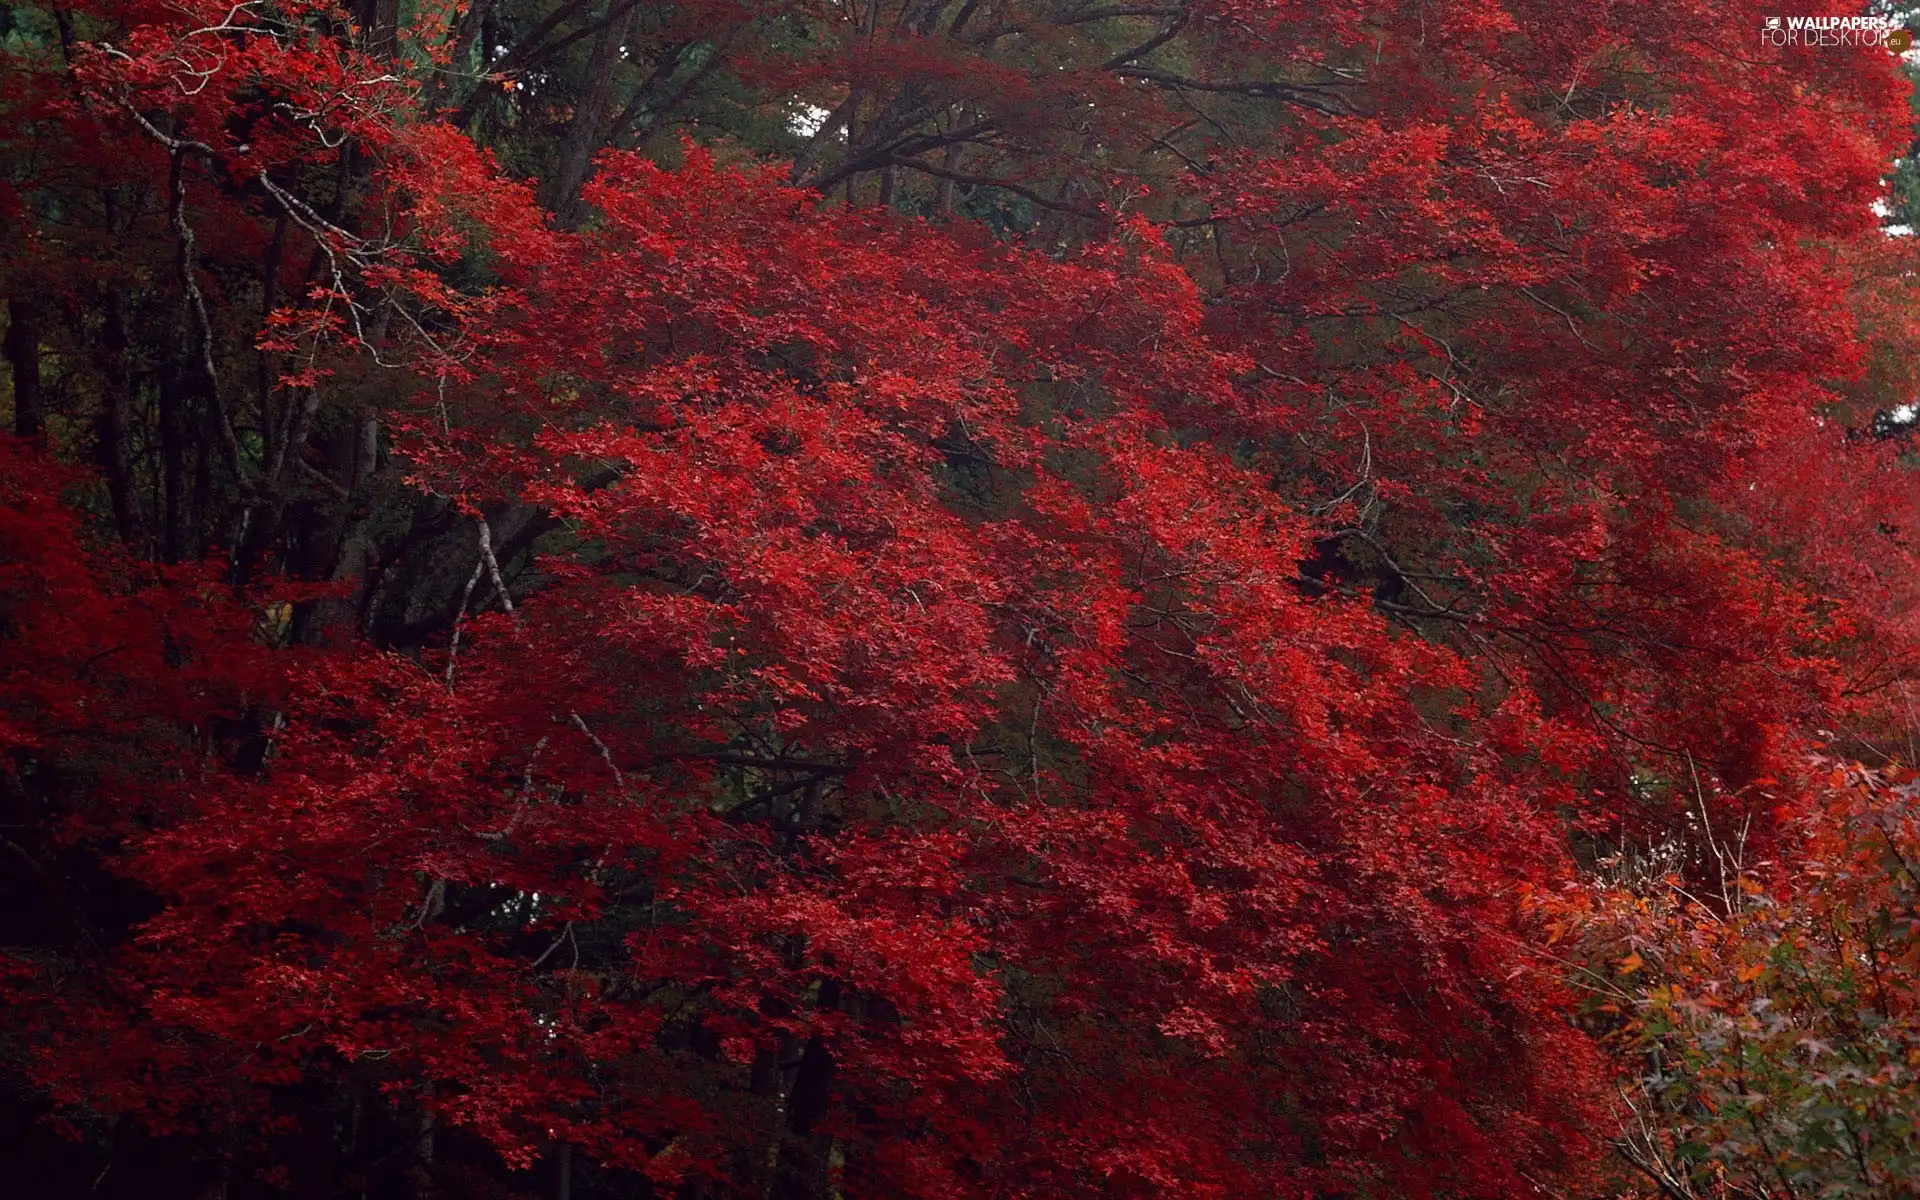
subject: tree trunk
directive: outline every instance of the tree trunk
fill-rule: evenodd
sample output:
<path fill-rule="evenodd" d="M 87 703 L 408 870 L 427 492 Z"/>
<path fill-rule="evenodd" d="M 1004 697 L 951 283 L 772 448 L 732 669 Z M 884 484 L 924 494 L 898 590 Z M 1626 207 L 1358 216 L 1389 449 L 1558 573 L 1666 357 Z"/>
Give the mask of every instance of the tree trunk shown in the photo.
<path fill-rule="evenodd" d="M 352 425 L 337 432 L 328 445 L 330 473 L 343 491 L 345 497 L 319 503 L 308 515 L 303 551 L 295 572 L 299 577 L 359 584 L 354 595 L 301 602 L 295 608 L 292 637 L 297 644 L 318 645 L 342 633 L 350 637 L 355 629 L 371 567 L 374 547 L 369 528 L 383 498 L 378 466 L 380 421 L 376 410 L 363 408 Z"/>
<path fill-rule="evenodd" d="M 580 193 L 589 175 L 592 160 L 602 143 L 613 98 L 616 70 L 639 5 L 632 0 L 609 0 L 613 4 L 626 6 L 615 14 L 596 39 L 587 71 L 587 90 L 578 103 L 544 201 L 554 213 L 556 224 L 566 229 L 575 226 L 580 218 Z"/>
<path fill-rule="evenodd" d="M 428 1102 L 423 1102 L 419 1116 L 418 1130 L 413 1157 L 407 1172 L 409 1184 L 417 1200 L 425 1200 L 433 1192 L 432 1165 L 435 1154 L 435 1117 L 429 1105 L 432 1091 L 430 1084 L 425 1091 Z"/>
<path fill-rule="evenodd" d="M 274 395 L 277 388 L 276 355 L 260 348 L 256 353 L 256 393 L 265 450 L 268 457 L 272 457 L 280 432 L 274 404 Z M 280 277 L 290 218 L 288 212 L 283 209 L 277 215 L 272 238 L 263 258 L 261 279 L 262 293 L 260 316 L 263 327 L 278 306 Z"/>
<path fill-rule="evenodd" d="M 138 522 L 128 424 L 131 401 L 132 380 L 127 323 L 127 297 L 116 290 L 107 296 L 103 343 L 105 384 L 98 424 L 97 461 L 106 478 L 115 525 L 122 539 L 131 543 L 138 534 Z"/>
<path fill-rule="evenodd" d="M 168 364 L 159 381 L 158 419 L 162 462 L 161 533 L 161 551 L 165 562 L 176 563 L 191 552 L 187 521 L 192 501 L 189 491 L 187 464 L 189 441 L 187 398 L 182 391 L 180 375 L 174 364 Z"/>
<path fill-rule="evenodd" d="M 377 58 L 392 59 L 397 51 L 397 29 L 399 17 L 399 0 L 360 0 L 355 6 L 356 18 L 361 26 L 363 42 L 368 53 Z"/>
<path fill-rule="evenodd" d="M 815 1127 L 828 1110 L 834 1069 L 833 1056 L 819 1036 L 810 1037 L 799 1059 L 786 1100 L 786 1119 L 790 1135 L 781 1141 L 775 1185 L 772 1193 L 774 1200 L 822 1200 L 830 1194 L 829 1177 L 831 1138 L 815 1132 Z"/>
<path fill-rule="evenodd" d="M 956 181 L 949 177 L 939 180 L 938 201 L 938 209 L 942 216 L 951 217 L 955 209 Z M 943 168 L 949 172 L 955 172 L 959 170 L 963 148 L 960 144 L 956 143 L 946 147 L 943 153 Z"/>
<path fill-rule="evenodd" d="M 9 324 L 4 350 L 11 365 L 15 415 L 14 432 L 20 437 L 35 437 L 42 431 L 43 419 L 39 348 L 40 338 L 38 306 L 31 300 L 15 297 L 8 302 Z"/>

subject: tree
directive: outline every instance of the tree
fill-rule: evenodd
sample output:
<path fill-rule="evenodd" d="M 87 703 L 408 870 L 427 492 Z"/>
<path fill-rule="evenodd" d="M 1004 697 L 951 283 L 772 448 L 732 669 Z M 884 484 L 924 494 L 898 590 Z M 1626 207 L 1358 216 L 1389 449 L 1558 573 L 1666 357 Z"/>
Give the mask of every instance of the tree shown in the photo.
<path fill-rule="evenodd" d="M 289 1181 L 478 1195 L 540 1162 L 616 1195 L 1514 1195 L 1580 1176 L 1607 1098 L 1605 1069 L 1526 950 L 1518 885 L 1554 886 L 1590 844 L 1673 822 L 1704 777 L 1716 822 L 1748 821 L 1761 847 L 1814 728 L 1876 738 L 1913 658 L 1899 461 L 1840 428 L 1899 384 L 1901 264 L 1868 207 L 1909 122 L 1891 57 L 1760 53 L 1721 6 L 1576 12 L 1475 0 L 1419 9 L 912 3 L 892 8 L 478 4 L 457 12 L 263 5 L 21 11 L 6 157 L 22 254 L 8 262 L 17 427 L 99 470 L 89 506 L 123 546 L 67 561 L 68 593 L 23 593 L 8 650 L 65 693 L 130 715 L 76 731 L 12 695 L 14 804 L 41 839 L 23 895 L 104 863 L 119 886 L 97 957 L 68 928 L 21 928 L 19 1071 L 64 1111 L 185 1139 L 218 1193 Z M 175 653 L 165 604 L 129 605 L 103 583 L 160 561 L 158 592 L 220 612 L 213 647 Z M 127 685 L 99 678 L 105 610 L 146 657 Z M 19 500 L 25 526 L 76 529 L 36 473 Z"/>
<path fill-rule="evenodd" d="M 1912 1086 L 1915 1032 L 1912 1007 L 1914 818 L 1911 785 L 1863 768 L 1835 765 L 1819 801 L 1795 824 L 1790 861 L 1749 862 L 1738 831 L 1724 831 L 1711 843 L 1718 888 L 1695 894 L 1671 850 L 1628 863 L 1613 887 L 1581 889 L 1542 899 L 1551 938 L 1578 968 L 1570 977 L 1588 996 L 1586 1007 L 1641 1069 L 1629 1096 L 1636 1119 L 1618 1143 L 1619 1152 L 1669 1197 L 1896 1196 L 1910 1194 L 1915 1155 Z"/>

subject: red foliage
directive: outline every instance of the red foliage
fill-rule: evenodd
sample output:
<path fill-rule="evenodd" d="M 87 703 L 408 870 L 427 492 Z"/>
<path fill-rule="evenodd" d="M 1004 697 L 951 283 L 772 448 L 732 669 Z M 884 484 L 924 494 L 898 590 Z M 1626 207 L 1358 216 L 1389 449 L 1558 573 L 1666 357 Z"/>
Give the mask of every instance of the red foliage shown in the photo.
<path fill-rule="evenodd" d="M 178 743 L 172 721 L 198 722 L 233 708 L 237 697 L 252 687 L 258 700 L 270 700 L 258 653 L 251 648 L 248 618 L 216 580 L 197 569 L 168 569 L 134 561 L 88 534 L 66 495 L 83 481 L 30 443 L 0 435 L 0 634 L 12 652 L 0 659 L 0 749 L 53 762 L 65 759 L 120 790 L 89 817 L 115 830 L 131 823 L 140 804 L 156 797 L 150 786 L 169 769 L 182 770 L 212 747 Z"/>
<path fill-rule="evenodd" d="M 61 839 L 101 846 L 159 909 L 69 989 L 51 964 L 17 984 L 55 997 L 27 1039 L 36 1081 L 64 1103 L 135 1114 L 152 1129 L 275 1130 L 287 1089 L 346 1078 L 481 1135 L 515 1166 L 566 1143 L 603 1162 L 730 1193 L 889 1196 L 1512 1196 L 1581 1166 L 1601 1117 L 1596 1057 L 1514 945 L 1517 896 L 1569 870 L 1569 823 L 1612 823 L 1648 768 L 1713 775 L 1735 809 L 1782 784 L 1818 722 L 1879 711 L 1847 697 L 1911 662 L 1910 552 L 1867 580 L 1847 560 L 1894 504 L 1881 461 L 1820 432 L 1814 413 L 1865 356 L 1846 285 L 1879 255 L 1868 209 L 1904 107 L 1889 66 L 1701 56 L 1698 29 L 1756 19 L 1734 4 L 1592 9 L 1474 0 L 1435 7 L 1196 4 L 1225 74 L 1300 36 L 1325 63 L 1370 62 L 1377 108 L 1325 106 L 1151 198 L 1116 184 L 1082 247 L 1042 253 L 966 225 L 844 207 L 691 146 L 675 171 L 625 152 L 602 156 L 584 231 L 559 230 L 461 134 L 423 120 L 400 78 L 330 37 L 232 25 L 226 6 L 101 9 L 129 34 L 81 55 L 73 96 L 47 95 L 48 118 L 122 152 L 74 157 L 102 180 L 173 175 L 235 217 L 205 252 L 257 256 L 264 212 L 285 211 L 328 271 L 258 332 L 302 389 L 346 368 L 368 313 L 390 304 L 409 402 L 391 423 L 417 488 L 450 499 L 479 533 L 452 643 L 415 659 L 358 645 L 270 654 L 199 574 L 130 593 L 151 570 L 83 551 L 52 470 L 19 444 L 3 447 L 6 623 L 0 723 L 21 763 L 110 761 Z M 825 37 L 815 59 L 760 64 L 783 87 L 967 71 L 964 56 L 844 51 Z M 290 190 L 344 138 L 378 163 L 368 188 L 386 227 L 341 228 Z M 533 594 L 509 608 L 484 521 L 519 503 L 551 515 Z M 271 713 L 261 769 L 218 772 L 177 730 L 210 739 L 219 705 Z M 1116 137 L 1164 119 L 1171 100 L 1102 74 L 1100 118 Z M 1178 262 L 1165 234 L 1195 205 L 1227 229 L 1209 263 Z M 996 74 L 1015 113 L 1064 103 L 1070 71 Z M 451 283 L 465 253 L 486 255 L 488 287 Z"/>

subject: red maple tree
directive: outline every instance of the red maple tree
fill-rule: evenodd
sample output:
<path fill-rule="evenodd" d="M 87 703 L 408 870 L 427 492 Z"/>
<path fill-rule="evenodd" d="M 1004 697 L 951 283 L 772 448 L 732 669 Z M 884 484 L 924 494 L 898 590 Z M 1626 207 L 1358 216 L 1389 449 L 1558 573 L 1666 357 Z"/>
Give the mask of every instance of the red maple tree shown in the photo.
<path fill-rule="evenodd" d="M 123 1113 L 151 1133 L 199 1137 L 221 1190 L 308 1169 L 486 1195 L 446 1162 L 466 1136 L 510 1172 L 579 1155 L 635 1196 L 1516 1196 L 1582 1173 L 1605 1132 L 1606 1069 L 1524 941 L 1523 888 L 1559 882 L 1591 841 L 1672 821 L 1699 782 L 1763 844 L 1820 729 L 1877 739 L 1915 655 L 1903 469 L 1887 446 L 1842 435 L 1907 378 L 1869 365 L 1904 348 L 1904 261 L 1869 211 L 1908 122 L 1890 57 L 1760 52 L 1743 5 L 1563 7 L 1466 0 L 1423 6 L 905 4 L 887 23 L 822 6 L 687 5 L 647 32 L 618 4 L 577 35 L 607 72 L 627 39 L 702 36 L 707 58 L 676 49 L 658 85 L 805 98 L 826 116 L 788 165 L 767 166 L 738 138 L 686 139 L 580 157 L 573 131 L 614 120 L 588 85 L 545 175 L 518 181 L 479 143 L 488 94 L 448 103 L 481 10 L 339 13 L 325 5 L 92 5 L 9 90 L 8 155 L 53 146 L 6 207 L 26 248 L 7 284 L 72 271 L 58 305 L 102 338 L 92 447 L 105 485 L 93 496 L 24 440 L 4 446 L 5 777 L 47 896 L 82 858 L 141 895 L 116 931 L 68 896 L 63 926 L 22 933 L 14 1060 L 69 1118 Z M 16 426 L 70 451 L 89 442 L 39 410 L 39 338 L 14 337 Z M 127 544 L 91 550 L 63 486 Z M 131 434 L 152 376 L 154 462 Z M 1137 43 L 1095 31 L 1144 20 Z"/>

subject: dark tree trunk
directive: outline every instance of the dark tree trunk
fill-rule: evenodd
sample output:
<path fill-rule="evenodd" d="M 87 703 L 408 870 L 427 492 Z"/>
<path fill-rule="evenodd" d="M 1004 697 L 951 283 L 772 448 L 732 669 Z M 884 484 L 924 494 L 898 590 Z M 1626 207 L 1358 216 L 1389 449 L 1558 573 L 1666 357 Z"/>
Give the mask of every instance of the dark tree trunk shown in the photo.
<path fill-rule="evenodd" d="M 192 501 L 189 491 L 187 464 L 189 445 L 188 401 L 182 390 L 179 373 L 172 363 L 160 375 L 158 415 L 162 469 L 162 512 L 161 549 L 165 562 L 177 563 L 192 552 L 187 523 Z"/>
<path fill-rule="evenodd" d="M 123 540 L 133 542 L 139 530 L 129 433 L 132 381 L 127 322 L 127 297 L 116 290 L 107 297 L 103 342 L 105 387 L 98 421 L 97 460 L 106 478 L 115 526 Z"/>
<path fill-rule="evenodd" d="M 207 552 L 206 540 L 210 517 L 216 504 L 213 465 L 213 423 L 217 418 L 209 406 L 202 405 L 199 414 L 199 435 L 196 447 L 188 525 L 192 541 L 184 553 L 197 560 Z"/>
<path fill-rule="evenodd" d="M 787 1099 L 786 1112 L 789 1135 L 781 1144 L 773 1200 L 822 1200 L 830 1194 L 829 1164 L 831 1138 L 815 1133 L 816 1126 L 829 1108 L 834 1064 L 832 1053 L 818 1036 L 809 1039 L 801 1056 Z"/>
<path fill-rule="evenodd" d="M 40 368 L 40 332 L 38 307 L 33 301 L 19 297 L 8 300 L 9 324 L 4 350 L 11 365 L 15 412 L 14 432 L 20 437 L 35 437 L 42 431 L 44 419 Z"/>
<path fill-rule="evenodd" d="M 351 425 L 338 430 L 329 442 L 330 475 L 344 492 L 342 498 L 320 501 L 309 514 L 308 537 L 297 573 L 306 578 L 323 579 L 342 584 L 356 583 L 362 592 L 367 583 L 374 550 L 369 528 L 383 498 L 378 470 L 379 424 L 378 413 L 366 408 Z M 357 594 L 306 602 L 296 606 L 292 636 L 298 644 L 319 644 L 353 632 L 362 603 Z"/>
<path fill-rule="evenodd" d="M 625 6 L 615 14 L 596 39 L 587 70 L 587 92 L 580 98 L 544 199 L 560 227 L 576 226 L 581 216 L 580 193 L 589 175 L 592 159 L 603 143 L 614 94 L 615 73 L 639 5 L 631 0 L 609 0 L 612 4 Z"/>
<path fill-rule="evenodd" d="M 378 58 L 392 58 L 397 50 L 397 30 L 399 15 L 399 0 L 358 0 L 355 6 L 355 14 L 362 30 L 363 42 L 368 52 Z"/>
<path fill-rule="evenodd" d="M 256 392 L 266 454 L 271 456 L 280 432 L 273 401 L 277 385 L 276 356 L 266 350 L 257 350 L 256 355 Z M 277 216 L 273 234 L 262 264 L 262 297 L 260 315 L 263 325 L 279 304 L 279 281 L 290 217 L 283 209 Z"/>

